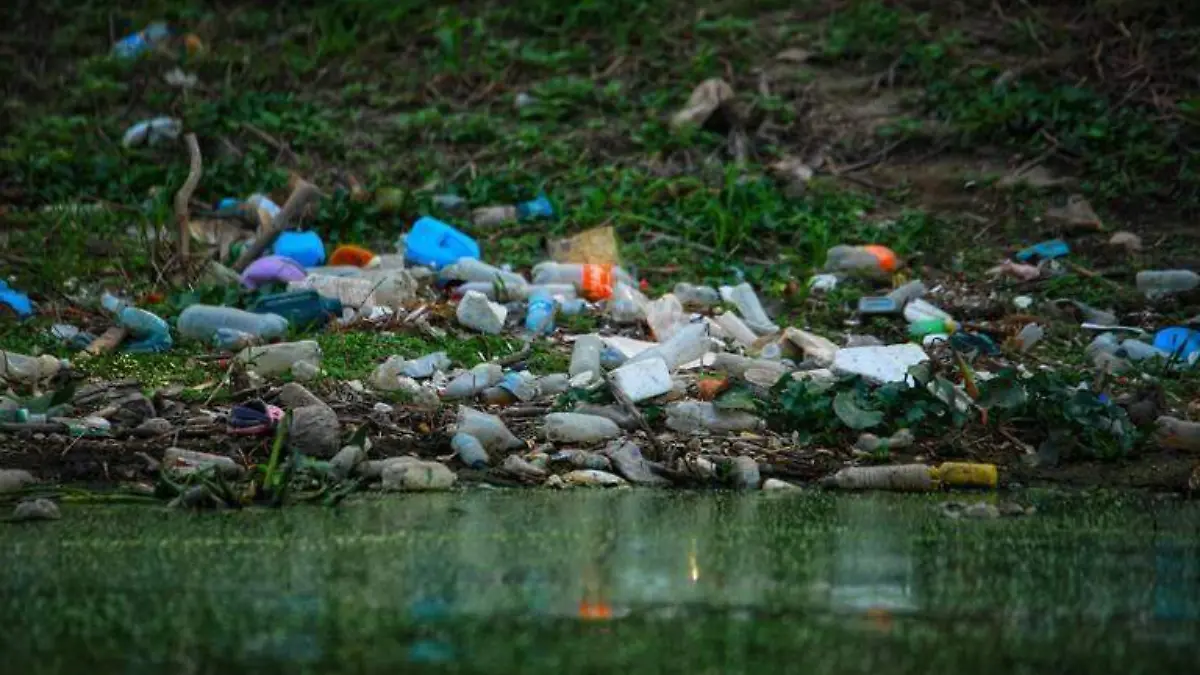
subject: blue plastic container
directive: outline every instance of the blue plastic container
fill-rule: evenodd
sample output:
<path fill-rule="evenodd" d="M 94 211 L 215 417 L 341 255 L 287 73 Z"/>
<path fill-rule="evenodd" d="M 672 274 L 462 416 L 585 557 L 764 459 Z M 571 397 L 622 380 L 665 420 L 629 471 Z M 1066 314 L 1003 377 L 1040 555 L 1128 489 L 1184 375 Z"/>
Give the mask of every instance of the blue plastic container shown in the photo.
<path fill-rule="evenodd" d="M 319 235 L 312 231 L 288 231 L 280 234 L 273 246 L 273 253 L 296 261 L 306 268 L 321 265 L 326 259 L 324 245 Z"/>
<path fill-rule="evenodd" d="M 10 288 L 5 281 L 0 280 L 0 305 L 4 305 L 13 311 L 19 319 L 24 319 L 34 315 L 32 304 L 28 296 L 24 293 Z"/>
<path fill-rule="evenodd" d="M 532 200 L 518 204 L 516 205 L 519 220 L 526 220 L 540 218 L 553 218 L 555 214 L 552 204 L 548 199 L 545 194 L 539 194 L 539 196 Z"/>
<path fill-rule="evenodd" d="M 428 216 L 424 216 L 416 221 L 410 231 L 405 237 L 405 252 L 406 260 L 413 264 L 426 266 L 437 269 L 455 262 L 463 257 L 480 259 L 480 249 L 476 241 L 469 236 L 444 222 Z"/>
<path fill-rule="evenodd" d="M 1155 335 L 1153 343 L 1154 347 L 1164 351 L 1181 360 L 1187 361 L 1191 355 L 1200 350 L 1200 331 L 1179 326 L 1159 330 Z"/>
<path fill-rule="evenodd" d="M 1048 260 L 1063 257 L 1069 254 L 1069 247 L 1067 243 L 1060 239 L 1055 239 L 1041 242 L 1018 252 L 1014 257 L 1021 262 L 1026 262 L 1033 260 L 1045 259 Z"/>
<path fill-rule="evenodd" d="M 529 299 L 525 323 L 526 330 L 533 336 L 548 334 L 553 331 L 556 306 L 554 298 L 544 291 L 537 291 Z"/>

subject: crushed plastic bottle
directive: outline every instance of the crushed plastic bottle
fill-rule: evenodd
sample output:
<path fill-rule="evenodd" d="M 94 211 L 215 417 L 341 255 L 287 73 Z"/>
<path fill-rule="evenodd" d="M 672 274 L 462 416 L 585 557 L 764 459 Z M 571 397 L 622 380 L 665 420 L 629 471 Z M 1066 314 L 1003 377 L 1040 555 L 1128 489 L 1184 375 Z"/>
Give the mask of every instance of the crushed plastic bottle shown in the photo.
<path fill-rule="evenodd" d="M 675 285 L 673 293 L 685 307 L 707 308 L 712 307 L 721 303 L 721 296 L 718 290 L 709 286 L 695 285 L 684 282 L 680 282 Z"/>
<path fill-rule="evenodd" d="M 494 386 L 484 390 L 482 394 L 484 402 L 490 405 L 507 405 L 520 401 L 529 401 L 540 393 L 538 378 L 527 371 L 512 371 L 505 374 L 503 378 Z"/>
<path fill-rule="evenodd" d="M 285 318 L 291 326 L 302 328 L 322 326 L 341 316 L 343 308 L 340 302 L 335 299 L 321 297 L 314 289 L 291 291 L 269 295 L 260 298 L 249 307 L 249 311 L 258 314 L 273 314 Z"/>
<path fill-rule="evenodd" d="M 669 340 L 654 347 L 643 351 L 631 358 L 630 363 L 653 358 L 661 358 L 672 372 L 676 370 L 683 365 L 699 359 L 712 348 L 712 344 L 708 334 L 707 324 L 703 323 L 690 324 L 676 332 Z"/>
<path fill-rule="evenodd" d="M 527 296 L 529 283 L 522 275 L 506 271 L 474 258 L 463 258 L 442 268 L 437 276 L 444 281 L 482 282 L 504 290 L 499 296 L 505 299 L 519 299 Z"/>
<path fill-rule="evenodd" d="M 607 309 L 610 317 L 616 324 L 629 324 L 638 323 L 645 319 L 649 300 L 633 285 L 618 281 L 613 288 L 611 298 L 608 302 Z"/>
<path fill-rule="evenodd" d="M 548 441 L 587 444 L 594 444 L 621 436 L 621 429 L 615 422 L 604 417 L 574 413 L 549 413 L 543 420 L 543 434 Z"/>
<path fill-rule="evenodd" d="M 526 447 L 525 443 L 513 434 L 499 417 L 464 406 L 459 406 L 457 414 L 455 430 L 455 434 L 468 434 L 478 439 L 485 448 L 492 450 L 508 450 Z"/>
<path fill-rule="evenodd" d="M 601 352 L 604 347 L 603 342 L 599 335 L 593 334 L 580 336 L 575 340 L 568 370 L 569 375 L 573 378 L 586 372 L 590 372 L 596 377 L 602 376 L 600 358 Z"/>
<path fill-rule="evenodd" d="M 7 307 L 20 319 L 24 319 L 33 315 L 33 306 L 28 295 L 24 293 L 11 288 L 4 280 L 0 279 L 0 305 Z"/>
<path fill-rule="evenodd" d="M 487 334 L 498 334 L 502 332 L 508 311 L 505 306 L 490 301 L 483 294 L 471 291 L 465 294 L 456 309 L 456 318 L 460 324 L 475 331 Z"/>
<path fill-rule="evenodd" d="M 1154 299 L 1195 289 L 1200 285 L 1200 274 L 1190 270 L 1170 270 L 1143 271 L 1136 274 L 1136 284 L 1138 289 L 1144 293 L 1147 298 Z"/>
<path fill-rule="evenodd" d="M 474 436 L 466 433 L 458 432 L 452 437 L 450 445 L 455 454 L 462 463 L 469 468 L 480 469 L 487 467 L 490 462 L 488 454 L 481 441 Z"/>
<path fill-rule="evenodd" d="M 415 279 L 405 270 L 381 270 L 371 275 L 355 276 L 335 276 L 310 272 L 302 281 L 289 282 L 288 287 L 290 291 L 310 288 L 317 291 L 321 296 L 337 300 L 347 307 L 366 310 L 379 306 L 394 308 L 401 307 L 414 299 L 417 286 Z"/>
<path fill-rule="evenodd" d="M 906 465 L 868 466 L 849 467 L 841 470 L 823 480 L 821 485 L 846 490 L 867 490 L 871 489 L 916 492 L 925 492 L 937 490 L 938 486 L 935 469 L 922 464 L 908 464 Z"/>
<path fill-rule="evenodd" d="M 1049 260 L 1067 256 L 1070 252 L 1068 244 L 1064 241 L 1059 239 L 1040 242 L 1020 251 L 1013 256 L 1018 262 L 1027 262 L 1033 260 Z"/>
<path fill-rule="evenodd" d="M 692 401 L 678 401 L 667 405 L 667 428 L 682 433 L 712 432 L 723 433 L 758 430 L 764 426 L 763 420 L 754 415 L 744 411 L 718 409 L 712 402 Z"/>
<path fill-rule="evenodd" d="M 268 284 L 279 283 L 299 282 L 304 280 L 306 276 L 304 267 L 292 259 L 280 256 L 273 255 L 260 258 L 252 262 L 241 274 L 241 282 L 243 286 L 252 290 Z"/>
<path fill-rule="evenodd" d="M 877 278 L 885 277 L 895 272 L 898 267 L 897 255 L 889 248 L 878 245 L 852 246 L 847 245 L 837 245 L 827 251 L 825 267 L 827 271 Z"/>
<path fill-rule="evenodd" d="M 432 377 L 435 373 L 444 371 L 451 366 L 451 360 L 444 351 L 436 351 L 411 360 L 406 360 L 398 356 L 389 357 L 388 361 L 395 361 L 395 367 L 398 373 L 416 379 L 424 379 Z"/>
<path fill-rule="evenodd" d="M 32 385 L 36 385 L 40 382 L 48 380 L 57 374 L 63 368 L 63 362 L 53 356 L 45 355 L 35 357 L 9 351 L 0 350 L 0 381 L 15 382 Z"/>
<path fill-rule="evenodd" d="M 668 293 L 648 304 L 646 310 L 646 320 L 656 341 L 663 342 L 669 339 L 681 328 L 687 324 L 682 304 L 674 294 Z"/>
<path fill-rule="evenodd" d="M 919 299 L 927 293 L 927 288 L 921 280 L 913 280 L 901 285 L 888 293 L 886 297 L 890 299 L 902 308 L 909 303 Z"/>
<path fill-rule="evenodd" d="M 713 317 L 713 320 L 724 333 L 738 343 L 745 347 L 750 347 L 757 341 L 757 337 L 753 331 L 735 314 L 731 312 L 724 312 Z"/>
<path fill-rule="evenodd" d="M 498 383 L 503 377 L 503 369 L 500 365 L 493 363 L 482 363 L 469 370 L 461 373 L 452 379 L 440 392 L 442 400 L 460 399 L 474 397 L 485 389 Z"/>
<path fill-rule="evenodd" d="M 166 22 L 154 22 L 147 25 L 144 29 L 123 38 L 114 44 L 112 50 L 113 55 L 122 59 L 130 59 L 140 56 L 171 36 L 171 32 Z"/>
<path fill-rule="evenodd" d="M 124 351 L 131 353 L 157 353 L 169 350 L 173 344 L 168 323 L 151 312 L 137 308 L 107 292 L 101 298 L 103 308 L 115 316 L 120 325 L 127 329 L 134 341 L 126 344 Z"/>
<path fill-rule="evenodd" d="M 753 288 L 749 283 L 744 282 L 735 286 L 722 286 L 719 290 L 722 299 L 734 305 L 745 322 L 754 332 L 764 335 L 779 332 L 779 326 L 774 323 L 767 314 Z"/>
<path fill-rule="evenodd" d="M 164 116 L 138 122 L 127 129 L 122 138 L 122 147 L 129 148 L 144 144 L 154 146 L 164 141 L 172 141 L 177 139 L 182 131 L 182 123 L 176 119 Z"/>
<path fill-rule="evenodd" d="M 540 290 L 530 295 L 527 308 L 525 323 L 525 329 L 531 335 L 545 335 L 553 332 L 557 304 L 552 295 Z"/>
<path fill-rule="evenodd" d="M 1035 323 L 1031 323 L 1024 326 L 1016 336 L 1015 341 L 1018 349 L 1023 353 L 1027 352 L 1033 348 L 1043 337 L 1044 331 L 1041 326 Z"/>
<path fill-rule="evenodd" d="M 275 375 L 290 371 L 297 362 L 304 361 L 318 367 L 321 362 L 322 354 L 319 344 L 314 340 L 294 341 L 247 348 L 237 354 L 235 358 L 249 369 L 263 376 Z"/>
<path fill-rule="evenodd" d="M 553 206 L 545 194 L 540 194 L 534 199 L 513 205 L 483 207 L 473 210 L 471 219 L 473 224 L 480 227 L 490 227 L 517 220 L 529 220 L 539 218 L 551 218 L 555 216 Z"/>
<path fill-rule="evenodd" d="M 289 326 L 288 320 L 279 315 L 248 312 L 237 308 L 197 304 L 185 308 L 178 318 L 176 326 L 182 338 L 212 343 L 220 330 L 227 329 L 250 335 L 262 341 L 283 337 L 287 333 Z"/>
<path fill-rule="evenodd" d="M 613 265 L 543 262 L 533 267 L 533 284 L 571 284 L 579 290 L 580 296 L 593 301 L 603 300 L 612 297 L 615 284 L 619 282 L 635 288 L 636 284 L 626 271 Z"/>

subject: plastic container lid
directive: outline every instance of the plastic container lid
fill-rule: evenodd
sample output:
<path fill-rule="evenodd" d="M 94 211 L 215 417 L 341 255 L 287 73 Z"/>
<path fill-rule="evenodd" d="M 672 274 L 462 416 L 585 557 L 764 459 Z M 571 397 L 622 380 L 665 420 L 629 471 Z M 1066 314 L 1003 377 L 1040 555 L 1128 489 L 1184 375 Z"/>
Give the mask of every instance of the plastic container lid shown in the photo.
<path fill-rule="evenodd" d="M 1160 330 L 1155 334 L 1153 344 L 1157 348 L 1185 361 L 1200 350 L 1200 331 L 1177 326 Z"/>
<path fill-rule="evenodd" d="M 428 216 L 424 216 L 416 221 L 405 239 L 405 249 L 406 259 L 414 264 L 427 266 L 437 269 L 453 263 L 461 258 L 480 258 L 480 248 L 474 239 L 444 222 Z"/>

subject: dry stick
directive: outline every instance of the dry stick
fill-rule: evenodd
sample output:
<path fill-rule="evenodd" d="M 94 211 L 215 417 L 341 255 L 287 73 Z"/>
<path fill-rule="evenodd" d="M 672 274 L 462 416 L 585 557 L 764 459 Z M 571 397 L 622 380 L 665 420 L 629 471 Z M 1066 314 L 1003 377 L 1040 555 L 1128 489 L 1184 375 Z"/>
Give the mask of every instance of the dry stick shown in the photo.
<path fill-rule="evenodd" d="M 202 158 L 196 135 L 192 133 L 187 133 L 185 138 L 190 160 L 189 173 L 184 183 L 175 196 L 174 203 L 175 215 L 179 232 L 178 251 L 180 262 L 184 269 L 186 274 L 190 243 L 189 212 L 189 203 L 193 193 L 202 175 Z"/>
<path fill-rule="evenodd" d="M 615 383 L 610 374 L 601 369 L 603 377 L 616 401 L 636 420 L 641 428 L 646 434 L 655 452 L 655 459 L 669 462 L 672 458 L 665 457 L 664 451 L 655 434 L 636 405 Z"/>
<path fill-rule="evenodd" d="M 259 257 L 275 240 L 282 232 L 292 228 L 292 222 L 309 203 L 319 198 L 320 192 L 315 186 L 305 180 L 301 179 L 296 182 L 295 188 L 267 231 L 256 239 L 253 245 L 245 249 L 233 266 L 233 270 L 240 273 L 253 261 Z"/>
<path fill-rule="evenodd" d="M 114 350 L 125 338 L 128 334 L 128 330 L 120 326 L 115 326 L 110 328 L 98 337 L 81 353 L 79 359 L 100 355 Z"/>

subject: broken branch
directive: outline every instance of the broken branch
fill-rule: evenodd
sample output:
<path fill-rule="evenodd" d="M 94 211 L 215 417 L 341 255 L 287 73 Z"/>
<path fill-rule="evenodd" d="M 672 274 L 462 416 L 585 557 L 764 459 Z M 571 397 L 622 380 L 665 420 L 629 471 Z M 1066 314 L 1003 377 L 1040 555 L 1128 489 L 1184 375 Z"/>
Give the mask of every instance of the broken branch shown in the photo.
<path fill-rule="evenodd" d="M 245 249 L 233 266 L 233 270 L 240 273 L 253 261 L 259 257 L 267 248 L 271 246 L 281 233 L 293 228 L 293 222 L 308 204 L 319 198 L 320 192 L 315 186 L 302 179 L 295 181 L 295 185 L 291 194 L 278 214 L 273 220 L 269 229 L 256 239 L 253 245 Z"/>
<path fill-rule="evenodd" d="M 189 172 L 184 183 L 175 196 L 174 207 L 178 230 L 178 251 L 181 262 L 186 268 L 190 244 L 189 211 L 189 202 L 196 187 L 202 175 L 202 158 L 196 135 L 192 133 L 187 133 L 185 139 L 190 161 Z"/>

